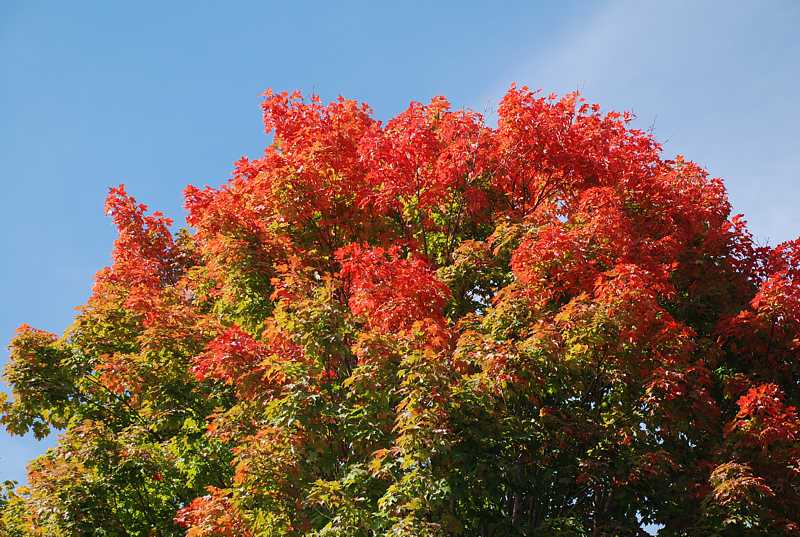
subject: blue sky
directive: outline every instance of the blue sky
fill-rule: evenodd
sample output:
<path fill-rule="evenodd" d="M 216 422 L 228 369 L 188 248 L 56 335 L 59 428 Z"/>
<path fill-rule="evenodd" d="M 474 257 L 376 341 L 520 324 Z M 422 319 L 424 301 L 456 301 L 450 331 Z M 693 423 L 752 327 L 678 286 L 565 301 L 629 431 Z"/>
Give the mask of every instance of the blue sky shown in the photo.
<path fill-rule="evenodd" d="M 260 155 L 266 140 L 260 121 L 259 94 L 268 87 L 317 93 L 328 99 L 340 94 L 369 102 L 379 118 L 389 118 L 409 102 L 446 94 L 454 104 L 490 113 L 511 81 L 558 93 L 577 89 L 605 107 L 636 112 L 639 127 L 653 128 L 668 154 L 682 153 L 725 179 L 736 211 L 745 213 L 757 238 L 774 243 L 800 235 L 800 131 L 800 113 L 795 102 L 800 81 L 800 2 L 679 2 L 393 2 L 316 2 L 135 2 L 0 1 L 0 250 L 4 253 L 0 271 L 0 340 L 6 343 L 21 322 L 61 333 L 89 292 L 94 272 L 108 263 L 115 232 L 101 210 L 107 186 L 123 182 L 142 201 L 180 220 L 183 216 L 181 190 L 188 183 L 217 185 L 228 178 L 232 163 L 243 155 Z M 24 463 L 52 443 L 0 434 L 0 479 L 24 480 Z"/>

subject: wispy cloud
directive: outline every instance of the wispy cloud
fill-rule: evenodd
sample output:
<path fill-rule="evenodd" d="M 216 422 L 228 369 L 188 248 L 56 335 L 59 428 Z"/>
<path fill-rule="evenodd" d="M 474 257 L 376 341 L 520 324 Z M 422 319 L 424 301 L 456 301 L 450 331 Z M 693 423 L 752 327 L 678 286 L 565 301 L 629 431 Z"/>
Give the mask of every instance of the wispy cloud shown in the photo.
<path fill-rule="evenodd" d="M 797 173 L 800 143 L 795 125 L 800 124 L 800 114 L 793 104 L 800 79 L 800 43 L 793 34 L 800 21 L 800 4 L 792 2 L 765 4 L 750 2 L 654 2 L 623 0 L 612 2 L 576 18 L 550 45 L 522 53 L 519 63 L 477 101 L 478 107 L 494 109 L 511 81 L 560 93 L 577 89 L 590 100 L 612 109 L 634 111 L 639 128 L 653 127 L 668 156 L 679 152 L 707 167 L 713 175 L 725 177 L 736 211 L 745 212 L 757 237 L 774 243 L 800 235 L 800 218 L 792 202 L 800 196 L 800 178 Z"/>

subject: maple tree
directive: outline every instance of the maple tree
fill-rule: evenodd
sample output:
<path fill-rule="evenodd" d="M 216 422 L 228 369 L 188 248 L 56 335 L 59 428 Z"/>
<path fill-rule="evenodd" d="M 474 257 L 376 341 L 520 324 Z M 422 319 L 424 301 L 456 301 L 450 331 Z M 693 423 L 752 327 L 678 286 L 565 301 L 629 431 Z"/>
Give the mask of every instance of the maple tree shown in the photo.
<path fill-rule="evenodd" d="M 229 182 L 218 188 L 186 188 L 187 227 L 172 233 L 172 221 L 136 202 L 121 186 L 110 190 L 106 207 L 119 231 L 111 267 L 99 271 L 92 295 L 63 337 L 22 325 L 13 341 L 6 376 L 14 398 L 2 402 L 0 421 L 11 434 L 62 432 L 57 446 L 29 464 L 27 487 L 6 484 L 0 496 L 0 531 L 11 536 L 131 535 L 208 537 L 311 536 L 581 536 L 642 535 L 644 524 L 662 525 L 659 535 L 800 535 L 800 239 L 769 248 L 755 244 L 741 216 L 733 215 L 722 182 L 683 157 L 665 161 L 652 135 L 630 127 L 631 115 L 602 112 L 573 93 L 560 98 L 512 86 L 500 103 L 496 127 L 473 111 L 453 110 L 442 96 L 410 108 L 383 124 L 366 105 L 342 98 L 326 104 L 316 97 L 266 92 L 263 105 L 265 127 L 274 137 L 261 159 L 240 159 Z"/>

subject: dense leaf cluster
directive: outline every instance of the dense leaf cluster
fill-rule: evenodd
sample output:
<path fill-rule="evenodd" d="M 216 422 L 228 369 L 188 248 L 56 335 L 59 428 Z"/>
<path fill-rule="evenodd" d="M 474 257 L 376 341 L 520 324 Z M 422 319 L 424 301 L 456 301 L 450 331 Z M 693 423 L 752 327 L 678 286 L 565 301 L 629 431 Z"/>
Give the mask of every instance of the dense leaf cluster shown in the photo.
<path fill-rule="evenodd" d="M 799 535 L 800 484 L 800 240 L 769 248 L 755 245 L 741 217 L 732 215 L 722 183 L 686 159 L 663 160 L 652 136 L 629 127 L 630 115 L 602 112 L 573 94 L 558 99 L 513 86 L 501 101 L 496 128 L 472 111 L 454 111 L 443 97 L 416 104 L 384 124 L 374 119 L 366 105 L 341 98 L 328 104 L 287 93 L 264 95 L 264 122 L 274 138 L 261 159 L 238 161 L 232 178 L 220 188 L 186 188 L 188 227 L 172 234 L 170 220 L 138 203 L 121 187 L 111 189 L 106 208 L 119 230 L 112 266 L 98 273 L 93 294 L 62 338 L 23 325 L 13 341 L 6 375 L 14 400 L 2 402 L 0 421 L 11 434 L 62 432 L 57 446 L 29 464 L 29 486 L 5 485 L 0 500 L 0 534 L 14 536 L 408 536 L 641 536 L 643 524 L 663 524 L 660 535 Z"/>

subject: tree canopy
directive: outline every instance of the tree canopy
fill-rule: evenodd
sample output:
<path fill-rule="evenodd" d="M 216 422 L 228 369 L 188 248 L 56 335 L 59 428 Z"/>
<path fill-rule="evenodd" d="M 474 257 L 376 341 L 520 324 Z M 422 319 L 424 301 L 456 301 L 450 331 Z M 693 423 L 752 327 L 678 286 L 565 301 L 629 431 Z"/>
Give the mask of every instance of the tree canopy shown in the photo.
<path fill-rule="evenodd" d="M 667 161 L 652 134 L 632 128 L 630 114 L 605 113 L 573 93 L 559 98 L 512 86 L 500 103 L 496 127 L 471 110 L 454 110 L 443 96 L 409 108 L 384 124 L 362 103 L 267 91 L 263 100 L 264 125 L 273 138 L 261 158 L 239 160 L 230 180 L 219 188 L 186 187 L 187 227 L 173 232 L 171 219 L 140 204 L 121 186 L 110 189 L 105 208 L 118 229 L 112 265 L 97 273 L 92 294 L 62 337 L 22 325 L 12 343 L 5 375 L 14 395 L 0 405 L 0 421 L 11 434 L 60 432 L 58 445 L 29 464 L 27 486 L 7 484 L 0 495 L 0 534 L 12 536 L 166 536 L 211 537 L 322 536 L 636 536 L 646 524 L 662 525 L 660 536 L 800 535 L 800 415 L 800 239 L 771 247 L 755 244 L 741 215 L 733 215 L 722 181 L 680 156 Z"/>

